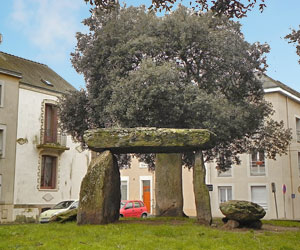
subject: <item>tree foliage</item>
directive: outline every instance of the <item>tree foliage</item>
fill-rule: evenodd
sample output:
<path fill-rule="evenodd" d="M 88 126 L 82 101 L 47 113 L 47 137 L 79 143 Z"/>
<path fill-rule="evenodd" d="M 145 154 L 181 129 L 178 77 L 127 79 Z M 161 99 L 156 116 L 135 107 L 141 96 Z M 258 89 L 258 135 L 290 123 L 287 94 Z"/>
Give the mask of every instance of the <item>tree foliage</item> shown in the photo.
<path fill-rule="evenodd" d="M 87 111 L 89 108 L 87 94 L 84 90 L 80 91 L 72 91 L 67 94 L 63 96 L 59 100 L 59 108 L 60 126 L 62 130 L 68 133 L 76 140 L 83 143 L 82 144 L 84 148 L 84 143 L 82 130 L 83 132 L 89 128 L 89 116 Z"/>
<path fill-rule="evenodd" d="M 224 14 L 229 17 L 235 17 L 240 18 L 246 16 L 247 11 L 249 11 L 254 8 L 257 3 L 261 12 L 266 7 L 265 0 L 250 0 L 246 1 L 240 0 L 194 0 L 190 2 L 190 6 L 194 10 L 206 11 L 210 10 L 217 14 Z M 152 3 L 149 9 L 154 9 L 155 11 L 159 11 L 163 10 L 170 11 L 173 7 L 175 3 L 180 1 L 174 0 L 152 0 Z M 84 0 L 85 2 L 103 9 L 111 9 L 115 7 L 119 4 L 119 0 Z"/>
<path fill-rule="evenodd" d="M 207 161 L 216 159 L 219 169 L 225 169 L 235 162 L 239 163 L 238 155 L 254 149 L 265 150 L 270 158 L 285 152 L 291 136 L 289 130 L 284 129 L 283 123 L 271 120 L 272 108 L 263 98 L 264 94 L 261 81 L 256 77 L 265 71 L 266 66 L 265 54 L 269 49 L 268 45 L 259 43 L 251 44 L 245 41 L 240 30 L 240 24 L 232 21 L 223 16 L 217 17 L 211 12 L 201 15 L 194 15 L 193 11 L 181 6 L 175 11 L 163 17 L 158 17 L 152 12 L 147 12 L 144 7 L 116 8 L 109 11 L 97 8 L 93 11 L 92 16 L 84 21 L 91 31 L 87 34 L 77 33 L 77 48 L 72 55 L 72 62 L 76 70 L 83 74 L 87 83 L 86 90 L 76 94 L 65 96 L 61 103 L 61 111 L 63 127 L 81 142 L 84 129 L 90 128 L 115 126 L 128 127 L 146 126 L 184 128 L 207 128 L 216 134 L 218 139 L 217 147 L 204 153 Z M 186 154 L 184 158 L 187 165 L 191 164 L 192 154 Z M 146 161 L 152 161 L 154 156 L 140 156 Z M 72 114 L 83 114 L 77 116 Z"/>
<path fill-rule="evenodd" d="M 300 30 L 297 30 L 293 29 L 291 33 L 285 36 L 285 39 L 289 40 L 289 43 L 293 43 L 296 44 L 296 52 L 299 57 L 300 55 Z M 299 64 L 300 64 L 300 59 L 298 60 Z M 300 26 L 299 27 L 300 29 Z"/>
<path fill-rule="evenodd" d="M 224 15 L 230 18 L 236 17 L 237 18 L 242 18 L 247 16 L 247 12 L 250 11 L 257 5 L 259 6 L 259 10 L 262 12 L 266 6 L 265 0 L 250 0 L 246 1 L 240 0 L 194 0 L 189 2 L 193 10 L 204 11 L 211 11 L 218 15 Z M 152 4 L 148 8 L 157 11 L 163 11 L 161 10 L 171 11 L 175 3 L 180 1 L 174 0 L 152 0 Z M 109 10 L 114 8 L 119 5 L 119 0 L 84 0 L 85 2 L 100 8 Z M 293 29 L 291 33 L 285 36 L 285 39 L 289 40 L 289 43 L 296 43 L 296 52 L 300 57 L 300 30 Z M 299 61 L 300 64 L 300 58 Z"/>

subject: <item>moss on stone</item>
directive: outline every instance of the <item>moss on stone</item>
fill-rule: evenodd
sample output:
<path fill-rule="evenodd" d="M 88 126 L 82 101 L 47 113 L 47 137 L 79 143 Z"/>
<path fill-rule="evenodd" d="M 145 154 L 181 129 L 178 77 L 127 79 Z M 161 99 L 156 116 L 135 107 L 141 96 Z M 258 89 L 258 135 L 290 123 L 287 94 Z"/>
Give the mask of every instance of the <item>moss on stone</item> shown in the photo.
<path fill-rule="evenodd" d="M 234 220 L 241 222 L 256 221 L 264 217 L 266 213 L 264 209 L 259 205 L 255 203 L 247 201 L 237 200 L 230 200 L 232 201 L 225 202 L 220 204 L 220 209 L 223 214 L 229 219 Z"/>
<path fill-rule="evenodd" d="M 203 129 L 181 129 L 159 128 L 115 128 L 105 129 L 101 128 L 101 129 L 90 130 L 85 133 L 85 140 L 90 149 L 101 152 L 105 150 L 109 150 L 115 153 L 171 153 L 193 151 L 200 149 L 207 149 L 213 147 L 215 135 L 210 131 Z"/>
<path fill-rule="evenodd" d="M 105 151 L 93 160 L 90 165 L 87 173 L 82 181 L 80 193 L 80 198 L 77 219 L 77 224 L 104 224 L 116 221 L 119 217 L 120 199 L 120 174 L 115 157 L 109 151 Z"/>

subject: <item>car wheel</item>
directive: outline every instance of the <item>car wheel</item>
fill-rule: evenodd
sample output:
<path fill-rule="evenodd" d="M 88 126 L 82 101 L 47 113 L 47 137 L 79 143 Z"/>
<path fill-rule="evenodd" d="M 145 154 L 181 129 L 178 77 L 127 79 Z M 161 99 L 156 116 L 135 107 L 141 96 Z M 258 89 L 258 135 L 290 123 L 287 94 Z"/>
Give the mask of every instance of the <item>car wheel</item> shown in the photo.
<path fill-rule="evenodd" d="M 121 214 L 118 216 L 121 218 L 125 217 Z"/>
<path fill-rule="evenodd" d="M 146 215 L 145 213 L 141 215 L 141 218 L 147 218 L 147 213 Z"/>

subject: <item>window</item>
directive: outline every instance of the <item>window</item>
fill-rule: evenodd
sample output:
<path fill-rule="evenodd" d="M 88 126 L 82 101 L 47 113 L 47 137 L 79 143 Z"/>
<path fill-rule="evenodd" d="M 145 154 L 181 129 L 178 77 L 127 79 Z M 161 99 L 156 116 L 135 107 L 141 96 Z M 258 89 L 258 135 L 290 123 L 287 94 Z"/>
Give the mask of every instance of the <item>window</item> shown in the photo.
<path fill-rule="evenodd" d="M 218 170 L 218 177 L 231 177 L 232 175 L 232 168 L 231 167 L 225 171 L 222 171 Z"/>
<path fill-rule="evenodd" d="M 125 209 L 128 209 L 133 208 L 133 204 L 134 203 L 130 202 L 126 205 Z"/>
<path fill-rule="evenodd" d="M 253 152 L 251 155 L 250 173 L 251 176 L 265 176 L 265 161 L 264 152 Z"/>
<path fill-rule="evenodd" d="M 296 118 L 296 136 L 297 142 L 300 142 L 300 119 L 298 118 Z"/>
<path fill-rule="evenodd" d="M 121 200 L 128 200 L 128 195 L 127 191 L 128 187 L 128 183 L 127 180 L 122 180 L 121 183 Z"/>
<path fill-rule="evenodd" d="M 50 81 L 43 79 L 40 80 L 45 84 L 49 86 L 53 86 L 53 85 Z"/>
<path fill-rule="evenodd" d="M 71 200 L 72 201 L 64 201 L 59 203 L 55 205 L 52 209 L 66 209 L 73 203 L 75 202 Z"/>
<path fill-rule="evenodd" d="M 46 104 L 45 107 L 45 124 L 44 139 L 44 143 L 56 143 L 57 141 L 57 107 L 54 105 L 50 104 Z"/>
<path fill-rule="evenodd" d="M 4 125 L 0 125 L 0 158 L 4 158 L 5 156 L 5 150 L 6 134 L 6 126 Z"/>
<path fill-rule="evenodd" d="M 2 199 L 2 176 L 0 173 L 0 202 Z"/>
<path fill-rule="evenodd" d="M 0 80 L 0 107 L 3 107 L 4 105 L 4 85 Z"/>
<path fill-rule="evenodd" d="M 300 152 L 298 152 L 298 163 L 299 175 L 300 177 Z"/>
<path fill-rule="evenodd" d="M 267 193 L 266 186 L 251 186 L 251 201 L 255 203 L 256 203 L 261 206 L 262 206 L 266 211 L 268 207 L 267 200 Z"/>
<path fill-rule="evenodd" d="M 222 203 L 227 201 L 232 200 L 232 187 L 230 186 L 220 186 L 218 187 L 219 199 L 219 203 Z"/>
<path fill-rule="evenodd" d="M 134 203 L 134 207 L 137 208 L 141 207 L 140 203 L 137 201 L 135 202 Z"/>
<path fill-rule="evenodd" d="M 55 189 L 56 187 L 56 173 L 57 157 L 43 155 L 42 158 L 41 178 L 40 188 L 43 189 Z"/>
<path fill-rule="evenodd" d="M 144 163 L 145 162 L 140 162 L 139 164 L 139 168 L 148 168 L 148 164 Z"/>

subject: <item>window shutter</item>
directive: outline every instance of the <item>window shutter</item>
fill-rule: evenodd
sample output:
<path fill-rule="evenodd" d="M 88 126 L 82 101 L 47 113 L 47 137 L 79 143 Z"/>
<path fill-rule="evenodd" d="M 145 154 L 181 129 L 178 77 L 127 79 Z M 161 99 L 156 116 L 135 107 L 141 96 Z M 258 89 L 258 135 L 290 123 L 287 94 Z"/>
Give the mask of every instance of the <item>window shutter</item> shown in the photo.
<path fill-rule="evenodd" d="M 57 112 L 57 108 L 56 106 L 52 106 L 52 118 L 53 116 L 52 125 L 52 130 L 53 138 L 52 136 L 53 142 L 55 142 L 56 144 L 57 140 L 57 127 L 58 123 Z"/>
<path fill-rule="evenodd" d="M 2 176 L 0 173 L 0 202 L 2 199 Z"/>
<path fill-rule="evenodd" d="M 256 203 L 263 207 L 265 209 L 267 209 L 267 193 L 266 186 L 252 186 L 251 189 L 251 198 L 252 202 Z"/>

